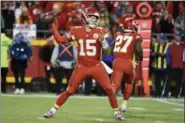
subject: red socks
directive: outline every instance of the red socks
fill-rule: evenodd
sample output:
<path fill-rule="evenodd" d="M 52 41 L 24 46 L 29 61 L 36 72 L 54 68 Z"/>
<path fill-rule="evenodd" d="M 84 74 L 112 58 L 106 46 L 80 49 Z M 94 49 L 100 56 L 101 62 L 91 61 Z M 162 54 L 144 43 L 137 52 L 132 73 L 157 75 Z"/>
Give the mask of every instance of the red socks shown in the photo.
<path fill-rule="evenodd" d="M 124 100 L 129 100 L 130 97 L 132 93 L 133 89 L 133 85 L 131 84 L 126 84 L 126 86 L 124 92 Z"/>

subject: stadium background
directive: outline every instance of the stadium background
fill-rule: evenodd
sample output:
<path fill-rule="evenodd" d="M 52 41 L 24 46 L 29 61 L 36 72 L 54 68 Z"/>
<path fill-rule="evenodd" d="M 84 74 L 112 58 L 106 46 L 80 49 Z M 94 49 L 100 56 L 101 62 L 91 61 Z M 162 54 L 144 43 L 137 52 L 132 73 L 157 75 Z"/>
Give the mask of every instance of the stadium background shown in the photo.
<path fill-rule="evenodd" d="M 111 123 L 117 123 L 112 116 L 112 112 L 109 106 L 108 102 L 107 97 L 90 96 L 83 96 L 75 95 L 71 97 L 67 103 L 63 106 L 61 108 L 53 119 L 43 119 L 43 113 L 47 111 L 54 102 L 57 97 L 56 94 L 47 93 L 43 92 L 26 92 L 25 95 L 18 95 L 12 94 L 14 89 L 12 85 L 14 84 L 14 80 L 11 69 L 9 67 L 8 80 L 8 88 L 12 91 L 7 94 L 1 94 L 0 99 L 0 111 L 0 123 L 52 123 L 50 122 L 58 123 L 98 123 L 102 122 Z M 2 16 L 4 20 L 4 25 L 0 25 L 5 27 L 10 37 L 13 37 L 13 24 L 15 24 L 20 14 L 20 5 L 25 6 L 29 9 L 29 12 L 33 19 L 33 23 L 37 24 L 37 38 L 30 41 L 33 49 L 33 60 L 29 63 L 28 68 L 26 72 L 26 82 L 28 86 L 32 84 L 30 82 L 32 79 L 32 77 L 44 77 L 44 66 L 43 62 L 39 59 L 39 51 L 42 46 L 47 43 L 47 39 L 51 34 L 49 29 L 45 24 L 44 26 L 39 23 L 34 22 L 38 18 L 32 12 L 36 6 L 44 11 L 44 12 L 52 10 L 53 4 L 63 5 L 62 6 L 66 11 L 62 14 L 67 13 L 69 6 L 69 12 L 71 12 L 72 5 L 77 6 L 74 2 L 59 2 L 37 1 L 33 2 L 21 1 L 1 1 L 1 23 L 2 21 Z M 126 119 L 127 120 L 123 122 L 136 123 L 184 123 L 184 99 L 180 98 L 181 99 L 170 98 L 166 99 L 162 98 L 138 98 L 132 97 L 128 104 L 128 112 L 123 114 Z M 140 20 L 136 12 L 136 6 L 139 2 L 132 1 L 118 2 L 108 2 L 83 2 L 77 5 L 83 5 L 79 8 L 83 8 L 84 5 L 91 5 L 91 4 L 102 7 L 106 5 L 108 12 L 108 18 L 104 19 L 101 24 L 105 24 L 108 20 L 110 24 L 103 26 L 107 26 L 111 29 L 112 33 L 116 30 L 116 21 L 121 15 L 126 13 L 126 9 L 129 8 L 129 11 L 134 11 L 132 13 L 136 15 Z M 166 10 L 172 15 L 172 19 L 169 15 L 169 20 L 174 20 L 174 23 L 183 10 L 184 12 L 184 1 L 165 1 L 167 2 L 161 1 L 159 2 L 155 1 L 149 2 L 152 8 L 152 13 L 148 19 L 151 19 L 153 23 L 160 20 L 160 15 L 166 14 L 164 10 Z M 172 31 L 170 26 L 167 28 L 159 29 L 159 25 L 152 27 L 151 40 L 154 41 L 153 39 L 158 37 L 161 33 L 165 33 L 169 37 L 167 41 L 171 42 L 175 30 Z M 119 105 L 122 101 L 122 96 L 118 96 Z M 160 11 L 156 10 L 156 5 L 161 7 Z M 61 33 L 63 33 L 64 29 L 60 29 Z M 153 85 L 153 81 L 152 83 L 151 90 L 152 92 Z M 145 46 L 152 46 L 150 43 Z M 52 76 L 52 83 L 54 83 L 54 80 Z M 67 25 L 62 23 L 60 26 Z M 175 22 L 172 26 L 175 28 Z M 150 68 L 150 73 L 152 73 L 152 69 Z M 149 76 L 150 80 L 153 77 Z M 158 3 L 162 3 L 159 6 Z M 15 12 L 19 12 L 16 15 Z M 76 14 L 72 14 L 73 17 Z M 138 94 L 141 96 L 143 94 Z"/>
<path fill-rule="evenodd" d="M 31 17 L 32 24 L 37 24 L 37 35 L 36 39 L 30 41 L 33 49 L 33 60 L 29 63 L 28 68 L 26 72 L 26 83 L 30 83 L 33 78 L 43 77 L 45 76 L 44 69 L 44 64 L 39 57 L 39 53 L 40 47 L 47 43 L 47 38 L 51 35 L 51 31 L 50 31 L 48 26 L 46 25 L 41 26 L 38 20 L 40 15 L 45 12 L 50 11 L 57 5 L 62 7 L 62 11 L 60 17 L 57 18 L 57 22 L 59 29 L 62 33 L 70 30 L 70 27 L 74 25 L 70 20 L 72 18 L 79 18 L 82 16 L 78 13 L 85 8 L 90 6 L 94 6 L 100 11 L 102 16 L 100 20 L 100 26 L 107 27 L 110 32 L 113 36 L 118 28 L 118 22 L 122 15 L 131 15 L 136 16 L 137 19 L 142 20 L 152 20 L 152 23 L 150 23 L 151 29 L 149 26 L 149 30 L 143 32 L 147 32 L 146 37 L 149 41 L 148 40 L 142 45 L 146 47 L 144 54 L 145 58 L 149 58 L 150 54 L 150 45 L 151 37 L 155 37 L 157 38 L 160 33 L 164 33 L 168 38 L 169 42 L 173 41 L 173 36 L 175 32 L 175 20 L 184 10 L 184 1 L 172 2 L 174 1 L 158 2 L 156 1 L 148 2 L 152 8 L 151 13 L 145 17 L 140 17 L 137 9 L 139 2 L 135 1 L 113 2 L 108 1 L 102 2 L 94 1 L 96 2 L 87 1 L 89 2 L 60 2 L 48 1 L 50 2 L 44 1 L 27 2 L 21 1 L 22 2 L 12 1 L 2 1 L 1 6 L 1 13 L 4 19 L 4 25 L 6 29 L 12 38 L 13 30 L 13 24 L 21 22 L 17 12 L 22 6 L 26 6 Z M 170 22 L 170 29 L 163 29 L 167 27 L 165 27 L 155 23 L 160 22 L 161 17 L 167 13 L 167 17 Z M 152 92 L 152 85 L 153 87 L 152 81 L 150 81 L 149 71 L 142 74 L 146 77 L 147 82 L 145 84 L 150 86 Z M 9 67 L 8 78 L 8 83 L 14 83 L 14 79 L 10 68 Z M 147 64 L 142 66 L 149 67 L 149 59 L 147 59 Z M 51 77 L 51 83 L 55 83 L 54 79 Z M 78 24 L 80 25 L 82 21 Z"/>

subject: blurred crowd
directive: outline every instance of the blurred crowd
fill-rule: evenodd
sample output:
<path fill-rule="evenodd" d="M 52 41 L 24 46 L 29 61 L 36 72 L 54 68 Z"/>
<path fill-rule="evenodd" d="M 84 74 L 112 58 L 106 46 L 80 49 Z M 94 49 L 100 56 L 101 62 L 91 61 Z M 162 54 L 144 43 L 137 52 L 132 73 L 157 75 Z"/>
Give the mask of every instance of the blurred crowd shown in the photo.
<path fill-rule="evenodd" d="M 136 8 L 139 3 L 138 1 L 108 1 L 104 2 L 100 1 L 91 1 L 71 2 L 73 1 L 67 2 L 61 1 L 57 2 L 53 1 L 36 1 L 32 2 L 30 1 L 26 2 L 22 1 L 2 1 L 1 8 L 1 17 L 4 22 L 5 29 L 12 29 L 14 23 L 21 24 L 37 24 L 37 30 L 47 30 L 49 29 L 48 25 L 41 24 L 40 20 L 40 16 L 44 13 L 50 11 L 54 11 L 60 14 L 59 15 L 56 20 L 57 21 L 58 29 L 62 31 L 69 31 L 72 26 L 77 25 L 82 25 L 84 24 L 81 13 L 84 9 L 88 7 L 95 6 L 99 10 L 100 14 L 100 20 L 99 25 L 103 27 L 108 28 L 113 35 L 118 29 L 118 20 L 123 16 L 129 15 L 134 17 L 139 18 L 136 12 Z M 171 1 L 152 1 L 149 2 L 153 9 L 153 11 L 150 17 L 153 23 L 152 32 L 155 33 L 168 33 L 173 34 L 176 29 L 181 33 L 181 36 L 184 36 L 184 1 L 178 1 L 175 2 Z M 42 36 L 44 35 L 38 35 L 38 37 Z"/>
<path fill-rule="evenodd" d="M 4 37 L 5 41 L 9 41 L 8 37 L 12 37 L 12 30 L 15 24 L 23 24 L 27 25 L 32 24 L 36 24 L 37 28 L 37 37 L 47 39 L 48 43 L 42 47 L 40 53 L 41 58 L 45 63 L 45 67 L 46 79 L 50 84 L 50 74 L 53 73 L 55 80 L 59 83 L 63 83 L 62 89 L 59 87 L 62 85 L 57 85 L 56 93 L 59 93 L 64 90 L 71 74 L 74 65 L 76 60 L 76 50 L 74 46 L 70 44 L 60 45 L 54 45 L 53 40 L 49 26 L 41 23 L 40 17 L 46 12 L 50 11 L 54 11 L 59 14 L 56 19 L 56 23 L 61 34 L 68 32 L 73 26 L 79 26 L 84 24 L 84 21 L 82 19 L 82 12 L 85 8 L 93 6 L 96 7 L 100 14 L 99 26 L 106 28 L 113 37 L 119 29 L 119 19 L 123 17 L 132 16 L 138 19 L 140 19 L 136 12 L 136 8 L 139 3 L 138 1 L 105 1 L 107 2 L 100 1 L 96 1 L 66 2 L 62 1 L 58 2 L 52 1 L 26 1 L 28 2 L 20 1 L 1 1 L 1 31 L 6 32 L 7 38 Z M 170 86 L 172 81 L 176 81 L 176 89 L 173 95 L 178 98 L 180 92 L 183 86 L 182 80 L 183 76 L 183 61 L 184 44 L 185 24 L 184 26 L 185 19 L 185 15 L 184 11 L 185 3 L 182 1 L 152 1 L 148 3 L 152 6 L 153 10 L 151 16 L 147 19 L 152 19 L 152 39 L 151 44 L 150 67 L 150 78 L 153 82 L 153 86 L 152 90 L 155 92 L 152 94 L 158 97 L 163 96 L 170 96 Z M 94 81 L 92 78 L 87 78 L 85 87 L 82 89 L 86 94 L 90 94 L 91 92 Z M 113 59 L 113 56 L 103 54 L 103 60 L 111 67 Z M 18 90 L 14 93 L 23 93 L 23 85 L 17 84 Z M 24 66 L 24 71 L 20 71 L 21 80 L 24 84 L 24 79 L 25 70 L 27 66 Z M 17 78 L 17 71 L 13 69 L 15 78 Z M 58 73 L 67 73 L 67 75 L 63 76 L 58 75 Z M 31 60 L 31 56 L 29 53 L 26 60 Z M 110 45 L 114 41 L 110 39 L 109 43 Z M 64 50 L 67 51 L 62 54 L 60 52 Z M 16 79 L 16 83 L 20 83 L 18 79 Z M 96 89 L 100 93 L 101 89 Z M 4 73 L 8 73 L 6 69 Z M 9 42 L 5 47 L 8 47 Z M 2 81 L 6 81 L 4 78 Z M 4 66 L 7 68 L 7 65 Z"/>

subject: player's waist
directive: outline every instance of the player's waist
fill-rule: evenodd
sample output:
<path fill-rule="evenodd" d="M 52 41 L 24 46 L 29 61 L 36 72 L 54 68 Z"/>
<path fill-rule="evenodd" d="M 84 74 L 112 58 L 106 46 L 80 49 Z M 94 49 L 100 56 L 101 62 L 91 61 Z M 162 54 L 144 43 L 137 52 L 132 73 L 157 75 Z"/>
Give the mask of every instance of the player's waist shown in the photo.
<path fill-rule="evenodd" d="M 126 54 L 122 54 L 114 53 L 115 58 L 119 59 L 128 60 L 132 60 L 133 58 L 133 57 Z"/>
<path fill-rule="evenodd" d="M 128 59 L 116 58 L 115 58 L 113 62 L 113 66 L 117 67 L 117 68 L 122 70 L 125 69 L 132 69 L 133 65 L 133 64 L 132 60 Z"/>
<path fill-rule="evenodd" d="M 114 61 L 127 62 L 132 62 L 132 60 L 130 59 L 119 58 L 115 58 Z"/>
<path fill-rule="evenodd" d="M 81 58 L 78 58 L 78 63 L 81 64 L 82 64 L 86 66 L 93 66 L 99 63 L 100 63 L 100 59 L 90 58 L 86 57 L 88 58 L 79 57 Z"/>

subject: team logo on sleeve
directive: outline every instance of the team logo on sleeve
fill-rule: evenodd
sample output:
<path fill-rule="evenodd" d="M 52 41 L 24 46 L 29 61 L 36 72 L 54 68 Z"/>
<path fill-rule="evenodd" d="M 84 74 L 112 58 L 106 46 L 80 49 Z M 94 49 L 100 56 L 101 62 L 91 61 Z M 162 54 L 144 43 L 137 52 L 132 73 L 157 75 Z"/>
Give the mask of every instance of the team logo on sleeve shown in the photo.
<path fill-rule="evenodd" d="M 99 39 L 99 34 L 98 33 L 94 33 L 93 38 L 97 39 L 98 37 Z"/>

